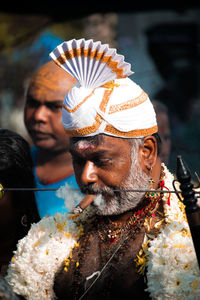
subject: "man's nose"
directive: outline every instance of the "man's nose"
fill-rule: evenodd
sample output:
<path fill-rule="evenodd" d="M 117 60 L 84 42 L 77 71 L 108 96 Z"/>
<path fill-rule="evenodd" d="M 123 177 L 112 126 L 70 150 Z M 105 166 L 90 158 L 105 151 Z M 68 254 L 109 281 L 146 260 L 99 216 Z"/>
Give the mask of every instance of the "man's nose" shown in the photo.
<path fill-rule="evenodd" d="M 47 108 L 43 105 L 40 106 L 36 108 L 38 109 L 35 110 L 34 117 L 36 121 L 41 122 L 46 122 L 48 118 L 48 113 Z"/>
<path fill-rule="evenodd" d="M 91 183 L 96 183 L 98 179 L 98 174 L 97 176 L 96 168 L 93 162 L 89 161 L 87 161 L 84 166 L 84 167 L 82 171 L 81 178 L 80 177 L 82 184 L 87 185 Z"/>

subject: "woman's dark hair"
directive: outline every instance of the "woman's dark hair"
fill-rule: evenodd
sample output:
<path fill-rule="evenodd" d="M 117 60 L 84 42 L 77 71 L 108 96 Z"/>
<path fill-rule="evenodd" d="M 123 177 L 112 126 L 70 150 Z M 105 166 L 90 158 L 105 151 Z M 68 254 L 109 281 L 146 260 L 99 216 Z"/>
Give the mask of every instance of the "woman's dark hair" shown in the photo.
<path fill-rule="evenodd" d="M 0 183 L 6 188 L 35 187 L 35 184 L 33 172 L 33 167 L 29 144 L 23 137 L 16 133 L 12 131 L 5 129 L 0 129 Z M 26 227 L 21 225 L 20 232 L 22 236 L 26 234 L 29 229 L 31 224 L 39 221 L 40 217 L 37 208 L 34 193 L 34 191 L 27 191 L 23 190 L 21 191 L 12 191 L 12 197 L 13 205 L 19 217 L 19 224 L 21 221 L 21 219 L 25 214 L 26 218 Z"/>

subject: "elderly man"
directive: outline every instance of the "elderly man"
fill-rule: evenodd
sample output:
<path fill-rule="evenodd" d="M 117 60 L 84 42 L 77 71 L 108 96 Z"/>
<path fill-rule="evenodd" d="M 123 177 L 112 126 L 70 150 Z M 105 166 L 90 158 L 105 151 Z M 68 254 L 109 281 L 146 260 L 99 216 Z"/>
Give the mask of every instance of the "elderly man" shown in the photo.
<path fill-rule="evenodd" d="M 100 43 L 82 39 L 66 42 L 56 48 L 51 55 L 54 61 L 77 79 L 79 84 L 66 95 L 63 106 L 62 120 L 66 133 L 71 136 L 70 146 L 76 178 L 82 192 L 86 194 L 94 194 L 97 198 L 79 215 L 60 215 L 44 220 L 32 227 L 27 238 L 21 240 L 11 265 L 7 279 L 17 292 L 30 299 L 103 299 L 163 299 L 167 298 L 178 299 L 185 297 L 200 297 L 200 282 L 198 266 L 183 207 L 175 195 L 168 192 L 172 187 L 173 176 L 161 162 L 158 155 L 159 143 L 155 113 L 147 94 L 137 85 L 127 77 L 131 74 L 130 67 L 116 51 Z"/>

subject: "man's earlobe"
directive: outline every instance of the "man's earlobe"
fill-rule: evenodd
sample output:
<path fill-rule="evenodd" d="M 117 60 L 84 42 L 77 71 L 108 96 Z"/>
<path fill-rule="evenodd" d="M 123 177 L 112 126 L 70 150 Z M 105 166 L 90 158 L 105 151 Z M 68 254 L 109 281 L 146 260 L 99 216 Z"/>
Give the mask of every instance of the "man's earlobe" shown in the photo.
<path fill-rule="evenodd" d="M 146 172 L 150 171 L 155 164 L 156 163 L 157 155 L 157 142 L 154 136 L 147 136 L 145 138 L 144 136 L 144 141 L 143 146 L 140 147 L 139 152 L 139 157 L 141 165 L 144 171 Z"/>

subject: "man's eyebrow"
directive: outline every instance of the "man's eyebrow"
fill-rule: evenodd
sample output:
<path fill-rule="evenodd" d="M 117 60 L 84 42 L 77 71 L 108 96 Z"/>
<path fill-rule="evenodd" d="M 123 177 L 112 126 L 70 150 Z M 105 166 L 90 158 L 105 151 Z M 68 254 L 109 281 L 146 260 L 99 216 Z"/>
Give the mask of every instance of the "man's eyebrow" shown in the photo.
<path fill-rule="evenodd" d="M 89 157 L 92 158 L 98 156 L 100 156 L 106 154 L 111 150 L 113 149 L 104 150 L 106 149 L 102 149 L 98 150 L 88 154 Z M 72 155 L 81 156 L 81 154 L 75 149 L 77 148 L 72 146 L 69 150 Z M 84 152 L 84 149 L 83 150 L 84 153 L 86 151 L 87 153 L 88 148 L 86 148 Z"/>
<path fill-rule="evenodd" d="M 103 150 L 98 150 L 91 154 L 92 155 L 100 155 L 108 153 L 110 150 L 110 149 L 106 150 L 107 149 L 101 149 Z M 113 149 L 111 149 L 111 150 L 112 150 Z"/>

